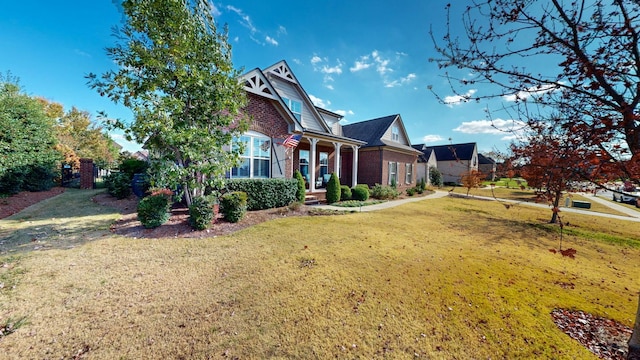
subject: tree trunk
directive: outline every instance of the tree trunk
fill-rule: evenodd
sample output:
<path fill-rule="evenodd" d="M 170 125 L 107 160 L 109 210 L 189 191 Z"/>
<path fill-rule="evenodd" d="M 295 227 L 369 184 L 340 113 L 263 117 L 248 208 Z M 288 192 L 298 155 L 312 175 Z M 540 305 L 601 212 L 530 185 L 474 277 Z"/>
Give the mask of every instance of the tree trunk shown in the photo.
<path fill-rule="evenodd" d="M 562 193 L 561 191 L 557 191 L 555 194 L 553 204 L 553 210 L 552 208 L 553 214 L 550 223 L 554 224 L 558 222 L 558 216 L 559 206 L 560 200 Z"/>
<path fill-rule="evenodd" d="M 638 309 L 636 315 L 635 323 L 632 335 L 628 343 L 628 353 L 627 360 L 640 360 L 640 297 L 639 295 Z"/>

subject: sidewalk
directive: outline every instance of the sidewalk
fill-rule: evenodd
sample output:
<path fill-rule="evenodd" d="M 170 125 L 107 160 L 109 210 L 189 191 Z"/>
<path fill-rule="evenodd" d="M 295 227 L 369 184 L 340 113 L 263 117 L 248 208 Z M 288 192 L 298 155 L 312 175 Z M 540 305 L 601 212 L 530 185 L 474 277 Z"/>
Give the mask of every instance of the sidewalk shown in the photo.
<path fill-rule="evenodd" d="M 352 211 L 363 212 L 380 210 L 390 208 L 412 202 L 440 198 L 449 196 L 449 193 L 444 191 L 435 191 L 434 193 L 426 196 L 418 197 L 414 197 L 398 200 L 393 200 L 378 204 L 360 207 L 341 207 L 329 205 L 315 205 L 315 207 L 322 209 L 344 211 Z M 640 222 L 640 212 L 597 197 L 591 196 L 588 198 L 607 206 L 628 216 L 617 215 L 601 213 L 573 208 L 561 207 L 562 212 L 579 214 L 602 217 L 626 221 Z M 504 202 L 547 209 L 551 209 L 549 205 L 545 204 L 526 202 L 514 200 L 502 199 L 497 200 L 491 197 L 470 195 L 469 198 Z M 466 196 L 458 194 L 462 199 Z"/>

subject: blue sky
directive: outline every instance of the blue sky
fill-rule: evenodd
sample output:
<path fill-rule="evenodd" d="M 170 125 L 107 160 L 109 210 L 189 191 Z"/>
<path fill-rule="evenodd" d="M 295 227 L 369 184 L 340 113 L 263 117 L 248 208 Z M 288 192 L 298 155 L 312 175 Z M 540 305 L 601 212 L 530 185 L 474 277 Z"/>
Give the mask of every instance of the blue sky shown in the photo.
<path fill-rule="evenodd" d="M 219 25 L 228 24 L 234 64 L 238 69 L 264 68 L 285 59 L 316 105 L 344 115 L 346 124 L 397 113 L 402 116 L 407 132 L 412 142 L 434 145 L 452 143 L 477 142 L 480 151 L 505 150 L 510 134 L 497 131 L 487 119 L 486 108 L 496 110 L 501 107 L 500 101 L 456 103 L 442 70 L 427 59 L 437 56 L 429 35 L 430 26 L 439 38 L 445 33 L 446 0 L 358 1 L 327 1 L 309 2 L 277 0 L 263 1 L 243 1 L 213 2 L 212 10 Z M 98 111 L 105 110 L 110 117 L 130 120 L 133 116 L 128 109 L 114 104 L 87 87 L 84 76 L 91 72 L 99 74 L 113 66 L 104 49 L 113 45 L 112 27 L 122 22 L 122 15 L 110 0 L 47 2 L 36 0 L 22 0 L 4 3 L 0 15 L 0 71 L 17 76 L 26 93 L 62 103 L 67 110 L 73 106 L 91 113 L 94 119 Z M 113 133 L 112 137 L 131 151 L 139 149 L 139 145 L 127 144 L 120 134 Z M 451 104 L 440 104 L 428 88 L 430 84 L 442 98 L 452 100 Z M 509 127 L 511 122 L 493 114 L 494 125 Z M 455 13 L 465 5 L 461 0 L 451 9 Z M 471 93 L 482 94 L 483 88 L 468 88 Z M 462 70 L 457 75 L 464 78 L 467 74 Z"/>

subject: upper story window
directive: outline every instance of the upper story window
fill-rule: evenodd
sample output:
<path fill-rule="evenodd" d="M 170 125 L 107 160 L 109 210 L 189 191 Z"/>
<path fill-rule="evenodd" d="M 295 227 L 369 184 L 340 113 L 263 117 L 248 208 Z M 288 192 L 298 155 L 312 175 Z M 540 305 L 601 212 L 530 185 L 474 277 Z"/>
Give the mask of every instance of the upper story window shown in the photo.
<path fill-rule="evenodd" d="M 395 124 L 392 128 L 392 140 L 398 142 L 399 142 L 400 137 L 399 133 L 399 129 L 397 125 L 396 127 Z"/>
<path fill-rule="evenodd" d="M 301 102 L 294 100 L 288 98 L 282 97 L 283 100 L 288 107 L 296 118 L 297 120 L 301 121 L 302 110 L 302 106 Z"/>

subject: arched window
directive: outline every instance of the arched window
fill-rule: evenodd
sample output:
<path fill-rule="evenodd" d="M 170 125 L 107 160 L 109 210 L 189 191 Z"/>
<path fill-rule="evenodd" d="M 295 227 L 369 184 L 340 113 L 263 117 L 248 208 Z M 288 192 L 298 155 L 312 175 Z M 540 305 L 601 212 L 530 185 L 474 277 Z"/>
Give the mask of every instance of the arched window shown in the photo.
<path fill-rule="evenodd" d="M 232 169 L 231 174 L 231 178 L 269 178 L 271 166 L 271 153 L 272 143 L 271 138 L 256 132 L 251 131 L 244 134 L 238 138 L 233 138 L 232 145 L 235 149 L 240 144 L 244 144 L 244 151 L 241 155 L 241 162 L 239 166 Z"/>

